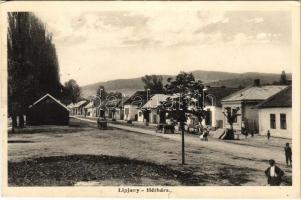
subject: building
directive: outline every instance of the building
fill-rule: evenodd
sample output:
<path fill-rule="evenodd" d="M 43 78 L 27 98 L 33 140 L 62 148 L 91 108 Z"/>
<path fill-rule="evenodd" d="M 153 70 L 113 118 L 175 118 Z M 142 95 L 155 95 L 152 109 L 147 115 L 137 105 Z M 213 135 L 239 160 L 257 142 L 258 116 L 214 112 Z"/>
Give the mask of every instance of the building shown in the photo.
<path fill-rule="evenodd" d="M 107 101 L 106 100 L 105 106 L 104 106 L 106 110 L 105 114 L 107 118 L 111 119 L 120 120 L 123 118 L 122 113 L 124 113 L 120 111 L 122 111 L 122 99 L 113 98 Z"/>
<path fill-rule="evenodd" d="M 149 123 L 158 124 L 160 121 L 160 115 L 158 112 L 158 107 L 161 103 L 162 102 L 166 101 L 168 98 L 172 98 L 174 96 L 162 94 L 156 94 L 152 96 L 149 101 L 147 101 L 144 105 L 138 112 L 138 120 L 139 122 L 143 122 L 145 121 L 143 113 L 143 110 L 148 110 L 149 112 Z"/>
<path fill-rule="evenodd" d="M 209 87 L 203 92 L 205 92 L 204 105 L 205 105 L 204 110 L 207 111 L 205 120 L 203 124 L 204 125 L 210 126 L 212 129 L 223 128 L 223 120 L 224 116 L 222 112 L 222 105 L 221 100 L 226 97 L 238 91 L 240 89 L 236 88 L 218 87 Z"/>
<path fill-rule="evenodd" d="M 93 110 L 94 104 L 93 106 L 93 101 L 90 101 L 89 103 L 84 106 L 84 115 L 89 117 L 93 117 Z"/>
<path fill-rule="evenodd" d="M 47 94 L 29 106 L 26 116 L 26 124 L 29 125 L 68 125 L 69 123 L 69 108 L 67 107 L 58 100 L 49 94 Z"/>
<path fill-rule="evenodd" d="M 86 100 L 82 100 L 78 102 L 73 105 L 72 111 L 73 115 L 85 115 L 85 109 L 84 107 L 90 102 Z"/>
<path fill-rule="evenodd" d="M 263 102 L 258 105 L 259 111 L 259 135 L 266 135 L 268 130 L 269 130 L 272 137 L 292 138 L 292 87 L 289 87 L 272 96 Z"/>
<path fill-rule="evenodd" d="M 241 114 L 235 118 L 235 122 L 233 123 L 233 127 L 236 132 L 240 133 L 243 125 L 247 131 L 251 131 L 257 133 L 258 133 L 259 129 L 258 122 L 258 110 L 257 105 L 272 96 L 289 86 L 279 85 L 260 85 L 259 79 L 254 82 L 254 85 L 238 91 L 226 97 L 221 101 L 223 113 L 226 109 L 224 108 L 231 108 L 232 112 L 235 108 L 239 108 L 238 114 Z M 231 128 L 225 116 L 223 118 L 223 128 Z"/>
<path fill-rule="evenodd" d="M 73 109 L 75 104 L 73 103 L 71 103 L 67 106 L 70 111 L 69 113 L 70 115 L 74 115 L 74 112 L 73 114 L 74 110 L 75 109 Z"/>
<path fill-rule="evenodd" d="M 137 91 L 131 96 L 123 103 L 124 116 L 124 120 L 129 121 L 127 120 L 138 121 L 138 113 L 143 105 L 151 98 L 151 94 L 146 91 Z"/>

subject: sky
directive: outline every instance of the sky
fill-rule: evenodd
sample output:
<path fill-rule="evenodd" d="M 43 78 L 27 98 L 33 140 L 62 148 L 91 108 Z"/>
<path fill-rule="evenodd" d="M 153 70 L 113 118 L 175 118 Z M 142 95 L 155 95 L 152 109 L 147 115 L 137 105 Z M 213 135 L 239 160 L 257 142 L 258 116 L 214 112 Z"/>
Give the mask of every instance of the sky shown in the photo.
<path fill-rule="evenodd" d="M 61 82 L 63 83 L 72 78 L 76 80 L 80 86 L 92 83 L 116 79 L 141 77 L 146 74 L 176 74 L 181 71 L 206 70 L 210 71 L 243 72 L 254 72 L 279 73 L 283 70 L 291 73 L 291 58 L 292 52 L 291 31 L 291 16 L 289 11 L 250 11 L 228 10 L 189 10 L 181 9 L 168 11 L 164 10 L 141 10 L 105 11 L 48 12 L 36 12 L 35 14 L 46 24 L 48 31 L 52 33 L 54 42 L 56 46 L 60 67 Z"/>

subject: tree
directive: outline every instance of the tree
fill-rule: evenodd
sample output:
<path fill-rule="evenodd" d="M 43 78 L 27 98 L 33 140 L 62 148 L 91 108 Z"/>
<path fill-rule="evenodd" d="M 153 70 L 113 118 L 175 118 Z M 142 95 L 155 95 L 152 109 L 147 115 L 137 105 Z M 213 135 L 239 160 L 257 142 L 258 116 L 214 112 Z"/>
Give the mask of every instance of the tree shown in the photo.
<path fill-rule="evenodd" d="M 238 114 L 238 112 L 240 109 L 241 108 L 237 107 L 233 109 L 230 108 L 232 107 L 225 107 L 226 114 L 224 111 L 223 113 L 226 118 L 228 123 L 229 123 L 230 127 L 230 129 L 226 129 L 225 135 L 224 139 L 228 139 L 232 140 L 234 139 L 234 135 L 233 124 L 236 120 L 237 116 L 239 116 L 242 114 Z"/>
<path fill-rule="evenodd" d="M 74 79 L 70 79 L 70 80 L 64 83 L 63 96 L 63 102 L 66 104 L 74 103 L 78 102 L 81 98 L 81 91 L 79 86 L 75 80 Z"/>
<path fill-rule="evenodd" d="M 61 94 L 61 86 L 59 78 L 59 69 L 55 46 L 52 42 L 52 35 L 46 30 L 46 26 L 33 14 L 29 12 L 10 12 L 8 15 L 7 54 L 8 52 L 8 100 L 9 116 L 11 116 L 13 121 L 13 125 L 16 125 L 16 120 L 18 115 L 20 120 L 19 127 L 24 127 L 24 119 L 23 117 L 29 105 L 47 93 L 49 93 L 58 98 Z"/>
<path fill-rule="evenodd" d="M 150 90 L 153 94 L 164 93 L 163 80 L 162 76 L 156 75 L 145 75 L 145 76 L 141 78 L 145 86 L 143 87 L 146 89 L 150 89 Z"/>
<path fill-rule="evenodd" d="M 204 118 L 203 101 L 201 101 L 204 87 L 201 81 L 196 81 L 192 73 L 180 72 L 173 81 L 172 78 L 169 78 L 165 88 L 166 93 L 173 94 L 178 94 L 178 97 L 174 98 L 170 105 L 168 102 L 168 104 L 162 103 L 163 110 L 165 108 L 166 111 L 171 112 L 172 115 L 180 124 L 182 139 L 182 164 L 185 164 L 185 150 L 184 143 L 185 145 L 184 136 L 184 127 L 186 120 L 186 113 L 190 113 L 197 116 L 200 120 Z M 193 109 L 188 109 L 189 105 L 190 107 L 192 102 L 193 104 L 194 102 Z"/>

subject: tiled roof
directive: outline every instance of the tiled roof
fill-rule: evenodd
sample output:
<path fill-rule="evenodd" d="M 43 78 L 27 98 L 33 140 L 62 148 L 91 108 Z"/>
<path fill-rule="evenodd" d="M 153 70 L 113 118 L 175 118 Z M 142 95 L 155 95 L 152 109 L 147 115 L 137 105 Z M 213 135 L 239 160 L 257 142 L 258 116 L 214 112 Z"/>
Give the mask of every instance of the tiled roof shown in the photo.
<path fill-rule="evenodd" d="M 162 94 L 154 94 L 156 95 L 152 96 L 150 100 L 146 102 L 142 108 L 157 108 L 160 104 L 160 102 L 164 101 L 168 100 L 166 99 L 170 97 L 171 98 L 174 96 Z"/>
<path fill-rule="evenodd" d="M 280 107 L 292 107 L 292 88 L 290 85 L 289 87 L 283 90 L 272 96 L 258 105 L 259 108 L 263 108 Z"/>
<path fill-rule="evenodd" d="M 256 86 L 248 87 L 237 92 L 229 96 L 222 99 L 222 102 L 233 101 L 255 100 L 265 100 L 270 97 L 284 89 L 289 86 L 277 85 L 267 85 L 263 86 Z"/>
<path fill-rule="evenodd" d="M 85 104 L 84 108 L 92 108 L 93 106 L 93 101 L 90 101 L 86 106 Z"/>
<path fill-rule="evenodd" d="M 73 108 L 77 108 L 86 104 L 86 103 L 89 101 L 84 100 L 80 101 L 75 104 Z"/>

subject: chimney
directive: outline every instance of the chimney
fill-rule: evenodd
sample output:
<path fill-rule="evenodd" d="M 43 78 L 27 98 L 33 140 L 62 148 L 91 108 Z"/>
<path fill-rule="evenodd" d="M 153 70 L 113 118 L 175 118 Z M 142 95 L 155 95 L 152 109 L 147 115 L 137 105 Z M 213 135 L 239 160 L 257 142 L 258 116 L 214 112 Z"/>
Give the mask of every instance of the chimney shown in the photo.
<path fill-rule="evenodd" d="M 260 87 L 260 79 L 255 79 L 254 82 L 254 86 L 256 87 Z"/>

